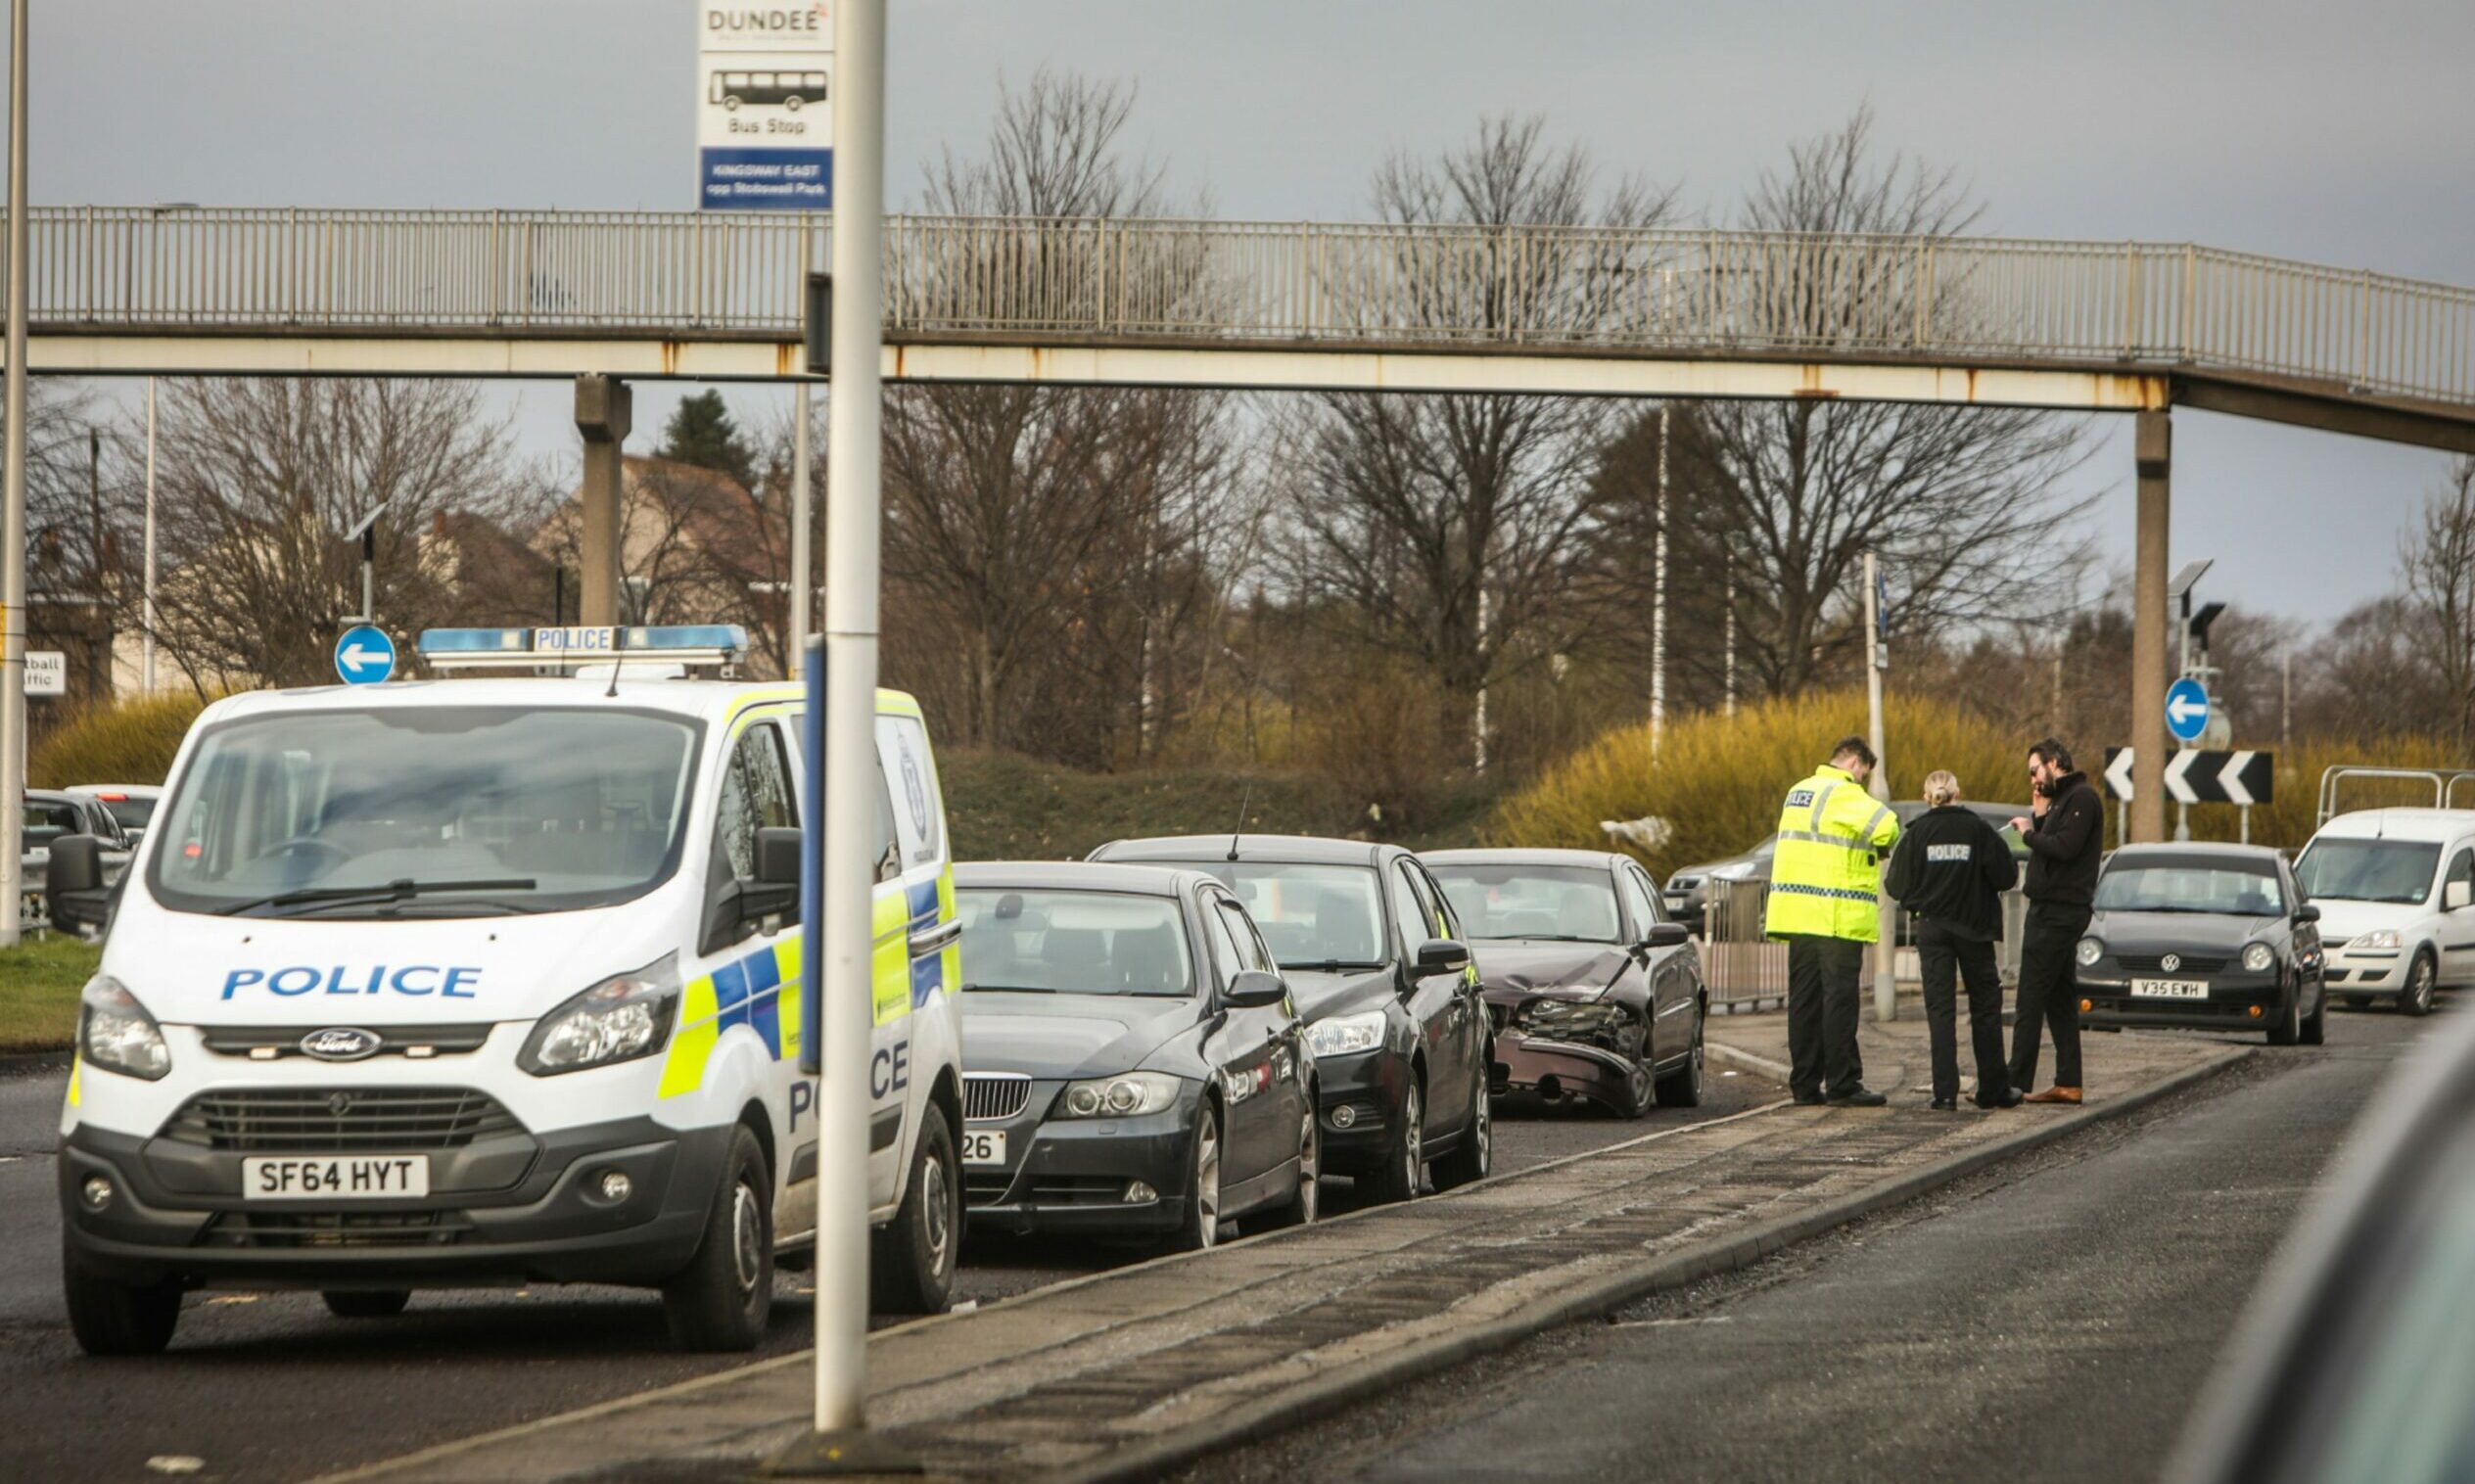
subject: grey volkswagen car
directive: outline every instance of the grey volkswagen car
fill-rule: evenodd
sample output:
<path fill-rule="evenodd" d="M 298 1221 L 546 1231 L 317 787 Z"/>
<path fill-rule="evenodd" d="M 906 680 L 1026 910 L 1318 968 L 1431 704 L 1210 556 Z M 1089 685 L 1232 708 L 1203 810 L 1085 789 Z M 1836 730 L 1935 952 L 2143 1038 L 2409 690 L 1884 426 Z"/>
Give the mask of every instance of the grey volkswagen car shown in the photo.
<path fill-rule="evenodd" d="M 2280 853 L 2264 847 L 2193 843 L 2125 846 L 2110 857 L 2099 880 L 2090 927 L 2076 949 L 2082 1022 L 2092 1027 L 2157 1026 L 2264 1032 L 2271 1044 L 2321 1043 L 2327 1007 L 2317 907 L 2308 903 Z"/>
<path fill-rule="evenodd" d="M 1240 902 L 1223 883 L 1198 872 L 1067 862 L 958 864 L 955 893 L 961 931 L 964 1120 L 961 1149 L 966 1218 L 975 1229 L 1164 1234 L 1188 1250 L 1214 1246 L 1229 1222 L 1260 1213 L 1276 1225 L 1305 1225 L 1318 1214 L 1321 1138 L 1315 1114 L 1316 1068 L 1286 984 Z"/>

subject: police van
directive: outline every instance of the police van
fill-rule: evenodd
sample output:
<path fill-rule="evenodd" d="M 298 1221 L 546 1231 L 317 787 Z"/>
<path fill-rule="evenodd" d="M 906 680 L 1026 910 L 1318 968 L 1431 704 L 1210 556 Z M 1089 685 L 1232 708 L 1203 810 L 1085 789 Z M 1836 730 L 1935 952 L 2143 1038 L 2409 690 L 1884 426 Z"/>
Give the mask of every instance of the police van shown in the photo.
<path fill-rule="evenodd" d="M 185 739 L 84 995 L 59 1156 L 68 1311 L 89 1353 L 148 1353 L 166 1346 L 190 1287 L 315 1287 L 338 1316 L 393 1316 L 416 1288 L 572 1280 L 659 1286 L 675 1339 L 689 1349 L 747 1349 L 764 1334 L 775 1265 L 806 1266 L 817 1220 L 817 1082 L 801 1074 L 798 900 L 803 689 L 642 673 L 728 664 L 745 646 L 735 627 L 430 630 L 419 646 L 434 672 L 496 668 L 509 675 L 246 694 L 211 704 Z M 960 1231 L 958 951 L 948 835 L 929 737 L 914 700 L 880 691 L 869 1146 L 873 1298 L 880 1309 L 933 1313 L 948 1304 Z"/>

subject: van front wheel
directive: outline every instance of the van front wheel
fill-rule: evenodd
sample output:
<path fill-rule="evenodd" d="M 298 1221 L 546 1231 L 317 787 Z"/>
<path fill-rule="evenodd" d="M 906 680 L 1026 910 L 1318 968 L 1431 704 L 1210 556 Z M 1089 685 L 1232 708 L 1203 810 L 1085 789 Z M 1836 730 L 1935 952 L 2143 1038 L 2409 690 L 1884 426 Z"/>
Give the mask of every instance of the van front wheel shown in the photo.
<path fill-rule="evenodd" d="M 771 1225 L 771 1183 L 761 1146 L 746 1125 L 733 1126 L 722 1181 L 718 1184 L 701 1243 L 690 1263 L 662 1287 L 665 1312 L 675 1341 L 681 1349 L 704 1352 L 752 1350 L 764 1336 L 770 1312 L 773 1275 L 773 1236 Z"/>
<path fill-rule="evenodd" d="M 175 1281 L 167 1280 L 146 1285 L 129 1285 L 83 1272 L 75 1250 L 66 1250 L 63 1265 L 66 1305 L 74 1338 L 85 1353 L 96 1356 L 130 1356 L 159 1354 L 166 1348 L 177 1326 L 182 1303 L 182 1287 Z"/>
<path fill-rule="evenodd" d="M 963 1218 L 954 1136 L 945 1113 L 932 1103 L 916 1143 L 910 1180 L 894 1221 L 874 1234 L 870 1266 L 871 1302 L 876 1312 L 901 1314 L 943 1313 L 951 1302 Z"/>

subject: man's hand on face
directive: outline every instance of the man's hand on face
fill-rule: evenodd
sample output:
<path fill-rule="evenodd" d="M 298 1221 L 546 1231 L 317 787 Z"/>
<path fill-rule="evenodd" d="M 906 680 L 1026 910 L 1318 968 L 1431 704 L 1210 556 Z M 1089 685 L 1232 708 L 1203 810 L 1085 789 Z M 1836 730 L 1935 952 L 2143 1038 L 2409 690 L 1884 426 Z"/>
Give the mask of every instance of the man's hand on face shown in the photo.
<path fill-rule="evenodd" d="M 2028 832 L 2032 826 L 2033 821 L 2027 815 L 2013 817 L 2009 822 L 2011 828 L 2017 832 L 2024 834 Z"/>

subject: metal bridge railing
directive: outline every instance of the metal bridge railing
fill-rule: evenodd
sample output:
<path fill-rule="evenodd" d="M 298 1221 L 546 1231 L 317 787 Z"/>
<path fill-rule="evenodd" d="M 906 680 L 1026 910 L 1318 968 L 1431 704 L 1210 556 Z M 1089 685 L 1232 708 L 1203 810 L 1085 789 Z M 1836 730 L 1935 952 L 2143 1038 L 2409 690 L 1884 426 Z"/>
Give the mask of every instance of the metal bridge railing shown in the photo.
<path fill-rule="evenodd" d="M 2373 394 L 2475 404 L 2475 291 L 2187 245 L 1671 230 L 897 216 L 886 221 L 887 322 L 894 334 L 1612 349 L 1703 355 L 1894 356 L 1954 361 L 2212 368 L 2304 378 Z M 830 217 L 820 214 L 57 207 L 33 211 L 30 315 L 45 330 L 400 332 L 454 334 L 645 332 L 675 339 L 796 335 L 803 272 L 827 264 Z"/>

